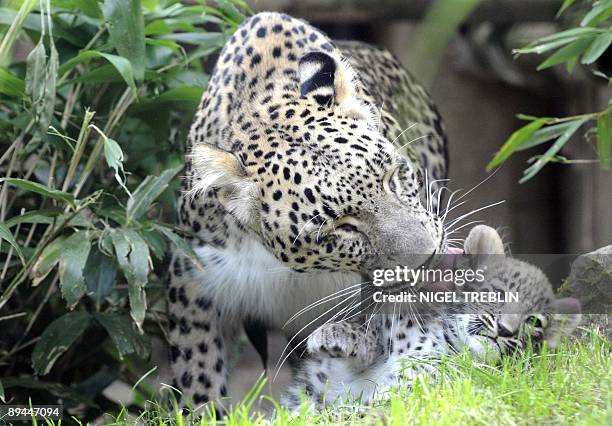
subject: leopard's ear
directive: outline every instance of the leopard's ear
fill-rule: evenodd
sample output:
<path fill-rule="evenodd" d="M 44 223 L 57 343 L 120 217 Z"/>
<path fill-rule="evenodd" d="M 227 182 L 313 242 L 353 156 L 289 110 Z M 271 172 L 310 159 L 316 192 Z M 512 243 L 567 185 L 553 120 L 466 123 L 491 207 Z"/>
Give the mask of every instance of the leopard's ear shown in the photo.
<path fill-rule="evenodd" d="M 245 225 L 255 218 L 257 189 L 256 185 L 249 177 L 247 172 L 238 158 L 232 153 L 208 144 L 198 144 L 193 147 L 190 156 L 193 167 L 193 185 L 188 195 L 192 197 L 212 189 L 217 190 L 217 197 L 225 208 L 240 222 Z"/>
<path fill-rule="evenodd" d="M 330 54 L 320 51 L 310 51 L 300 58 L 299 65 L 300 93 L 302 97 L 310 98 L 323 107 L 329 108 L 336 104 L 345 114 L 369 118 L 372 114 L 371 109 L 356 98 L 356 87 L 358 83 L 355 73 L 347 61 L 334 54 Z"/>
<path fill-rule="evenodd" d="M 314 51 L 306 54 L 299 60 L 300 93 L 302 97 L 312 98 L 315 102 L 322 106 L 329 107 L 336 101 L 336 76 L 338 69 L 337 60 L 330 55 L 326 53 L 318 51 Z"/>

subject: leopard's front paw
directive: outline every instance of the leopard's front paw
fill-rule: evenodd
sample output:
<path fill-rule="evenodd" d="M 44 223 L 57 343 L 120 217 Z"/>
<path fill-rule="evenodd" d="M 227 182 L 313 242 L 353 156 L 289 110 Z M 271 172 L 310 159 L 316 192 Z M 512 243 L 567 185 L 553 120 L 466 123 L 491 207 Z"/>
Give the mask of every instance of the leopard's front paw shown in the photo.
<path fill-rule="evenodd" d="M 334 358 L 353 357 L 357 356 L 355 343 L 356 339 L 356 333 L 350 329 L 350 327 L 343 323 L 329 323 L 321 326 L 314 331 L 309 337 L 307 341 L 307 351 L 311 354 L 317 354 Z"/>

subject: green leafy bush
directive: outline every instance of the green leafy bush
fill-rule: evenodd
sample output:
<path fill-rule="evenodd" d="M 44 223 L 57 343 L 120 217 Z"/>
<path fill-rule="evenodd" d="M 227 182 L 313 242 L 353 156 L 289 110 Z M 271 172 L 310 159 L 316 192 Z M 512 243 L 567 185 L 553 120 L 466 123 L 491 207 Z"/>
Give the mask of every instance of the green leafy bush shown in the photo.
<path fill-rule="evenodd" d="M 522 115 L 518 117 L 529 122 L 511 135 L 487 166 L 488 171 L 504 162 L 514 153 L 554 141 L 543 154 L 532 159 L 532 164 L 524 171 L 524 175 L 518 182 L 522 183 L 532 178 L 549 162 L 559 162 L 569 164 L 577 161 L 566 159 L 558 154 L 576 132 L 587 125 L 591 127 L 585 131 L 586 138 L 595 140 L 595 154 L 602 169 L 610 168 L 612 141 L 612 99 L 610 99 L 606 109 L 596 112 L 561 118 L 547 117 L 535 117 Z M 586 9 L 577 26 L 536 40 L 524 48 L 515 51 L 516 55 L 533 54 L 549 54 L 548 58 L 538 66 L 538 71 L 563 64 L 570 73 L 579 63 L 590 68 L 609 48 L 612 43 L 612 0 L 592 1 L 591 8 Z M 596 69 L 592 69 L 593 74 L 607 81 L 608 85 L 612 85 L 612 77 Z M 558 14 L 562 14 L 575 3 L 575 0 L 565 0 Z"/>
<path fill-rule="evenodd" d="M 184 142 L 190 121 L 208 81 L 203 62 L 217 52 L 243 19 L 246 5 L 239 0 L 218 0 L 212 8 L 204 1 L 140 0 L 24 0 L 0 9 L 0 218 L 0 399 L 24 404 L 30 396 L 36 404 L 52 403 L 60 396 L 66 405 L 86 407 L 88 417 L 110 409 L 111 403 L 99 393 L 118 377 L 132 384 L 147 370 L 145 359 L 150 356 L 152 338 L 164 336 L 163 282 L 168 265 L 169 245 L 194 256 L 174 226 L 174 195 L 183 163 Z"/>

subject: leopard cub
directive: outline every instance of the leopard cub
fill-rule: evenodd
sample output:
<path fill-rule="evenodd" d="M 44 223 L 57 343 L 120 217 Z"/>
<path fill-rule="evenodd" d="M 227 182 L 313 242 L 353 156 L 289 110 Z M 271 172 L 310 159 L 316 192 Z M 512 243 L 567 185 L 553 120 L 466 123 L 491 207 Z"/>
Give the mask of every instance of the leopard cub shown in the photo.
<path fill-rule="evenodd" d="M 580 322 L 580 306 L 576 300 L 568 298 L 556 299 L 551 284 L 543 272 L 533 265 L 505 255 L 502 240 L 494 229 L 480 224 L 471 230 L 464 244 L 464 252 L 470 255 L 471 266 L 484 271 L 484 281 L 477 284 L 479 291 L 496 292 L 514 292 L 520 296 L 519 303 L 482 303 L 463 306 L 455 310 L 447 309 L 435 316 L 419 317 L 407 314 L 363 316 L 346 321 L 328 323 L 320 327 L 307 339 L 307 351 L 310 355 L 303 361 L 285 398 L 285 403 L 294 409 L 305 398 L 319 408 L 340 399 L 359 399 L 362 404 L 383 397 L 394 386 L 409 386 L 418 375 L 427 374 L 435 377 L 441 357 L 468 350 L 477 361 L 495 364 L 502 358 L 524 350 L 530 341 L 534 348 L 539 348 L 545 341 L 549 347 L 554 347 L 562 335 L 571 333 Z"/>

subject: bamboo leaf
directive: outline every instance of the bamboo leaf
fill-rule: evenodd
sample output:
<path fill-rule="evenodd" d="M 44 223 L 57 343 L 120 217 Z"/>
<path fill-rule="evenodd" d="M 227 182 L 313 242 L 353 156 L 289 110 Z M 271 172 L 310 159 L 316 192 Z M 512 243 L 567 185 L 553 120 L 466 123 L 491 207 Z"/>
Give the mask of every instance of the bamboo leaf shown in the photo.
<path fill-rule="evenodd" d="M 110 294 L 115 284 L 117 271 L 115 264 L 112 258 L 103 253 L 95 246 L 90 252 L 84 270 L 84 278 L 88 296 L 95 302 L 97 307 L 99 308 L 104 298 Z"/>
<path fill-rule="evenodd" d="M 198 45 L 206 47 L 222 47 L 225 42 L 226 34 L 219 32 L 204 32 L 202 33 L 191 32 L 187 33 L 175 33 L 158 36 L 162 39 L 169 39 L 189 44 Z"/>
<path fill-rule="evenodd" d="M 5 182 L 24 190 L 36 193 L 68 204 L 74 207 L 75 203 L 75 199 L 73 194 L 50 188 L 45 185 L 35 182 L 23 179 L 15 178 L 0 178 L 0 183 Z"/>
<path fill-rule="evenodd" d="M 527 181 L 537 174 L 563 147 L 574 133 L 578 130 L 578 128 L 588 120 L 588 118 L 583 118 L 571 122 L 572 124 L 548 149 L 535 163 L 525 170 L 524 175 L 519 181 L 519 183 L 523 183 Z"/>
<path fill-rule="evenodd" d="M 91 321 L 91 316 L 85 312 L 70 312 L 53 321 L 45 330 L 36 344 L 32 353 L 32 365 L 36 373 L 43 376 L 49 372 L 58 358 L 69 349 L 72 344 L 78 339 L 89 326 Z"/>
<path fill-rule="evenodd" d="M 145 287 L 148 281 L 149 265 L 149 248 L 145 242 L 134 230 L 124 228 L 111 231 L 111 237 L 115 250 L 117 260 L 128 282 L 128 293 L 130 304 L 131 316 L 141 332 L 146 310 L 146 302 Z"/>
<path fill-rule="evenodd" d="M 41 101 L 37 106 L 37 110 L 39 131 L 43 134 L 47 132 L 54 111 L 56 100 L 56 95 L 57 79 L 59 64 L 59 56 L 56 48 L 53 42 L 51 42 L 50 49 L 50 53 L 45 72 L 44 89 Z"/>
<path fill-rule="evenodd" d="M 102 6 L 102 10 L 109 27 L 110 41 L 121 56 L 129 60 L 132 66 L 136 80 L 141 80 L 144 78 L 145 66 L 145 41 L 144 20 L 140 0 L 105 0 Z"/>
<path fill-rule="evenodd" d="M 582 64 L 590 64 L 596 61 L 608 48 L 612 42 L 612 33 L 603 33 L 594 39 L 591 44 L 583 55 L 581 61 Z"/>
<path fill-rule="evenodd" d="M 612 16 L 612 1 L 608 0 L 604 0 L 594 4 L 594 6 L 583 18 L 580 24 L 582 27 L 591 26 L 595 26 L 600 22 L 605 20 Z"/>
<path fill-rule="evenodd" d="M 557 13 L 556 17 L 558 18 L 576 1 L 574 0 L 564 0 L 563 4 L 562 5 Z"/>
<path fill-rule="evenodd" d="M 599 159 L 601 167 L 606 170 L 610 168 L 610 163 L 612 143 L 612 114 L 608 112 L 599 116 L 597 122 L 597 155 Z"/>
<path fill-rule="evenodd" d="M 62 75 L 79 64 L 94 58 L 102 58 L 108 61 L 117 71 L 121 76 L 127 85 L 135 91 L 136 87 L 134 80 L 134 74 L 131 62 L 123 57 L 116 55 L 101 52 L 93 50 L 89 50 L 83 52 L 67 61 L 59 67 L 59 71 Z"/>
<path fill-rule="evenodd" d="M 538 71 L 572 60 L 582 54 L 590 45 L 594 37 L 584 37 L 586 38 L 581 38 L 561 48 L 549 57 L 537 67 Z"/>
<path fill-rule="evenodd" d="M 134 220 L 139 218 L 146 214 L 151 205 L 168 186 L 171 180 L 175 177 L 178 172 L 182 170 L 182 166 L 180 166 L 175 168 L 166 170 L 158 176 L 148 176 L 139 186 L 134 192 L 128 201 L 126 211 L 128 220 Z"/>
<path fill-rule="evenodd" d="M 85 268 L 91 247 L 91 243 L 86 232 L 82 231 L 77 231 L 65 240 L 64 246 L 59 261 L 59 267 L 60 287 L 62 295 L 66 301 L 70 309 L 73 309 L 87 290 L 85 283 Z"/>
<path fill-rule="evenodd" d="M 53 269 L 57 265 L 64 250 L 65 238 L 60 236 L 46 245 L 35 263 L 30 274 L 33 281 L 31 286 L 36 286 L 40 284 Z"/>
<path fill-rule="evenodd" d="M 118 352 L 120 359 L 123 359 L 124 356 L 135 352 L 136 348 L 135 343 L 139 336 L 137 332 L 135 332 L 131 321 L 128 316 L 105 312 L 94 314 L 96 321 L 105 328 Z"/>
<path fill-rule="evenodd" d="M 125 184 L 125 173 L 123 167 L 124 155 L 119 144 L 114 140 L 106 136 L 98 127 L 91 125 L 90 127 L 97 131 L 102 138 L 105 158 L 107 165 L 115 171 L 115 178 L 120 185 L 126 192 L 129 195 L 131 195 Z"/>
<path fill-rule="evenodd" d="M 173 244 L 197 266 L 200 268 L 203 268 L 200 259 L 191 246 L 185 242 L 185 240 L 167 227 L 155 224 L 154 228 L 161 232 L 169 241 Z"/>
<path fill-rule="evenodd" d="M 42 38 L 39 42 L 28 55 L 26 61 L 26 70 L 25 91 L 30 97 L 33 103 L 40 102 L 44 92 L 46 53 Z"/>
<path fill-rule="evenodd" d="M 10 72 L 0 67 L 0 93 L 10 96 L 21 98 L 26 95 L 25 88 L 25 82 L 24 80 L 14 76 Z"/>
<path fill-rule="evenodd" d="M 513 133 L 496 154 L 489 164 L 487 165 L 486 170 L 489 171 L 506 161 L 514 152 L 540 128 L 546 123 L 546 119 L 541 118 L 533 121 Z"/>
<path fill-rule="evenodd" d="M 594 36 L 603 31 L 595 28 L 585 27 L 578 28 L 573 28 L 566 30 L 540 38 L 533 44 L 538 43 L 536 44 L 546 43 L 562 39 L 573 38 L 585 36 L 590 35 Z"/>
<path fill-rule="evenodd" d="M 13 247 L 15 251 L 18 255 L 22 263 L 25 264 L 25 260 L 21 249 L 10 230 L 4 223 L 0 223 L 0 240 L 5 240 Z"/>
<path fill-rule="evenodd" d="M 534 147 L 551 140 L 556 138 L 563 134 L 572 124 L 571 120 L 570 122 L 566 122 L 548 126 L 540 129 L 535 132 L 531 137 L 526 140 L 518 147 L 516 151 L 522 151 Z"/>

